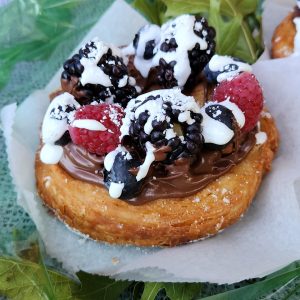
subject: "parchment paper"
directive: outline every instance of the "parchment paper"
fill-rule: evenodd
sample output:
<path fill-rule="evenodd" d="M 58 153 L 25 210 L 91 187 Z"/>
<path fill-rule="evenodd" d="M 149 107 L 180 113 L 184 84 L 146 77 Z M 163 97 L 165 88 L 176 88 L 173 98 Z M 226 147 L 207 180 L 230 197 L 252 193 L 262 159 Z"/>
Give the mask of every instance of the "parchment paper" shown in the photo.
<path fill-rule="evenodd" d="M 88 272 L 108 275 L 120 279 L 132 279 L 148 281 L 183 281 L 187 282 L 204 281 L 219 283 L 230 283 L 250 278 L 263 276 L 284 266 L 291 262 L 300 258 L 300 211 L 299 207 L 300 163 L 299 155 L 300 145 L 300 121 L 299 117 L 300 103 L 298 88 L 300 80 L 300 61 L 298 57 L 278 60 L 262 60 L 255 64 L 254 71 L 263 86 L 268 107 L 276 119 L 281 135 L 281 147 L 273 166 L 272 172 L 266 176 L 261 188 L 249 210 L 242 220 L 215 237 L 199 242 L 167 249 L 112 246 L 95 242 L 82 235 L 76 234 L 47 212 L 36 194 L 34 176 L 34 157 L 39 138 L 39 128 L 48 103 L 48 94 L 59 86 L 59 72 L 44 90 L 37 91 L 28 97 L 16 110 L 13 104 L 2 110 L 1 116 L 6 139 L 10 170 L 18 193 L 19 203 L 24 207 L 34 221 L 47 249 L 48 254 L 63 263 L 63 267 L 70 272 L 81 270 Z M 121 45 L 129 42 L 136 31 L 145 21 L 124 2 L 118 0 L 99 21 L 85 40 L 97 35 L 104 40 Z M 268 15 L 280 1 L 269 1 L 266 6 Z M 271 33 L 278 21 L 273 21 L 265 31 Z"/>

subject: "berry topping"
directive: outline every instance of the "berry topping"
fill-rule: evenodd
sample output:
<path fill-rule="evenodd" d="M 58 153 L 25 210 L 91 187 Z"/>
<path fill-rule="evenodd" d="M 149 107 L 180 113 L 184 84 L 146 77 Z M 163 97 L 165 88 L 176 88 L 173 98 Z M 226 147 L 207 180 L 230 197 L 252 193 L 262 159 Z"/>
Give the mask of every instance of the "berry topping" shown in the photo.
<path fill-rule="evenodd" d="M 69 138 L 68 128 L 74 117 L 75 110 L 81 106 L 79 104 L 70 93 L 64 93 L 55 97 L 51 102 L 47 110 L 43 120 L 42 129 L 42 140 L 45 145 L 42 147 L 40 155 L 41 161 L 47 164 L 54 164 L 58 163 L 63 152 L 61 146 L 63 146 L 70 142 L 70 136 Z"/>
<path fill-rule="evenodd" d="M 215 30 L 209 26 L 205 18 L 200 18 L 190 15 L 182 15 L 167 22 L 160 28 L 155 25 L 147 25 L 141 29 L 135 37 L 132 45 L 126 47 L 123 51 L 124 55 L 135 54 L 134 65 L 144 78 L 148 77 L 150 71 L 154 81 L 163 87 L 168 88 L 178 86 L 182 89 L 186 86 L 192 85 L 198 75 L 213 55 L 215 50 Z"/>
<path fill-rule="evenodd" d="M 140 153 L 145 153 L 146 157 L 151 157 L 151 151 L 156 153 L 160 152 L 160 155 L 156 155 L 155 159 L 169 163 L 179 158 L 190 157 L 198 154 L 202 146 L 201 123 L 202 117 L 200 113 L 200 109 L 194 98 L 185 96 L 181 93 L 180 89 L 173 89 L 169 90 L 158 90 L 144 94 L 130 101 L 126 109 L 126 114 L 121 128 L 122 138 L 122 142 L 124 145 L 128 144 L 135 145 L 136 150 Z"/>
<path fill-rule="evenodd" d="M 156 25 L 152 24 L 145 24 L 147 25 L 143 26 L 135 36 L 133 42 L 133 46 L 138 57 L 142 57 L 143 59 L 148 60 L 152 58 L 155 54 L 154 50 L 157 44 L 159 43 L 160 39 L 160 27 Z"/>
<path fill-rule="evenodd" d="M 202 126 L 202 134 L 204 138 L 204 144 L 210 144 L 210 147 L 217 148 L 214 146 L 223 146 L 231 142 L 236 130 L 238 126 L 242 127 L 244 125 L 245 121 L 244 115 L 238 107 L 238 106 L 228 100 L 227 100 L 220 103 L 216 102 L 210 102 L 206 103 L 204 107 L 201 108 L 201 113 L 203 117 Z"/>
<path fill-rule="evenodd" d="M 62 89 L 69 92 L 82 104 L 88 104 L 94 101 L 102 100 L 108 102 L 112 102 L 119 103 L 125 107 L 128 101 L 132 98 L 136 97 L 139 89 L 134 78 L 129 76 L 127 67 L 123 58 L 121 50 L 111 45 L 108 45 L 95 39 L 87 44 L 74 55 L 64 63 L 64 70 L 61 76 Z"/>
<path fill-rule="evenodd" d="M 252 67 L 248 64 L 242 61 L 237 58 L 226 56 L 214 55 L 204 69 L 204 73 L 206 77 L 209 82 L 218 83 L 232 78 L 243 72 L 252 72 Z"/>
<path fill-rule="evenodd" d="M 104 104 L 88 105 L 82 107 L 76 111 L 74 119 L 69 128 L 71 138 L 74 143 L 82 146 L 92 153 L 103 155 L 115 149 L 119 145 L 120 128 L 123 115 L 123 109 L 117 105 L 102 103 Z"/>
<path fill-rule="evenodd" d="M 245 115 L 245 124 L 241 131 L 246 132 L 250 132 L 256 125 L 259 119 L 259 116 L 263 108 L 263 93 L 258 81 L 254 75 L 250 73 L 246 72 L 241 74 L 229 81 L 224 81 L 219 84 L 214 91 L 213 100 L 220 102 L 228 99 L 231 103 L 235 103 Z"/>
<path fill-rule="evenodd" d="M 42 128 L 42 138 L 44 143 L 53 144 L 57 142 L 65 133 L 68 129 L 68 125 L 73 121 L 75 110 L 81 106 L 79 104 L 70 93 L 63 93 L 54 98 L 51 102 L 44 117 Z"/>
<path fill-rule="evenodd" d="M 137 181 L 136 176 L 133 174 L 134 170 L 138 168 L 140 164 L 138 160 L 133 159 L 131 155 L 123 147 L 118 147 L 117 149 L 109 153 L 105 158 L 104 165 L 105 163 L 104 176 L 104 182 L 108 189 L 109 189 L 109 193 L 112 198 L 128 199 L 132 198 L 138 194 L 141 189 L 143 181 Z"/>

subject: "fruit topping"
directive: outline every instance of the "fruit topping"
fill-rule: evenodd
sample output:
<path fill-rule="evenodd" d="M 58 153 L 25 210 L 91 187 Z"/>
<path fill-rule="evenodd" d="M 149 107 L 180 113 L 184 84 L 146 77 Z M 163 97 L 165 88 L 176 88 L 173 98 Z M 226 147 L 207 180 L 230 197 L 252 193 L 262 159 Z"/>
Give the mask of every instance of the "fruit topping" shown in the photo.
<path fill-rule="evenodd" d="M 147 60 L 152 59 L 155 54 L 154 50 L 157 44 L 159 43 L 160 39 L 160 27 L 156 25 L 152 24 L 145 24 L 147 25 L 143 26 L 135 36 L 133 42 L 133 46 L 138 57 L 142 57 L 143 59 Z"/>
<path fill-rule="evenodd" d="M 236 104 L 232 103 L 228 100 L 219 103 L 217 102 L 210 102 L 206 103 L 204 107 L 201 108 L 201 113 L 203 117 L 202 126 L 202 133 L 204 140 L 204 144 L 210 144 L 210 147 L 227 145 L 233 138 L 237 129 L 242 128 L 245 122 L 245 118 L 242 112 Z"/>
<path fill-rule="evenodd" d="M 201 124 L 202 118 L 199 105 L 195 101 L 193 97 L 184 96 L 181 92 L 179 88 L 166 90 L 157 90 L 142 95 L 130 101 L 125 111 L 126 113 L 121 130 L 123 144 L 135 145 L 135 150 L 146 155 L 145 162 L 150 157 L 154 149 L 154 160 L 164 161 L 166 163 L 170 163 L 178 158 L 189 157 L 198 154 L 202 146 Z"/>
<path fill-rule="evenodd" d="M 194 84 L 196 78 L 213 55 L 215 50 L 215 30 L 209 26 L 205 18 L 200 18 L 190 15 L 182 15 L 163 24 L 161 28 L 155 25 L 147 25 L 141 29 L 135 37 L 133 44 L 127 47 L 122 51 L 126 55 L 131 54 L 135 55 L 134 64 L 143 77 L 147 78 L 151 71 L 154 75 L 154 83 L 159 83 L 162 87 L 167 88 L 178 86 L 182 89 L 187 86 Z"/>
<path fill-rule="evenodd" d="M 66 61 L 63 66 L 64 70 L 61 76 L 62 89 L 72 94 L 82 104 L 88 104 L 92 102 L 101 100 L 111 103 L 119 103 L 125 107 L 128 101 L 132 98 L 136 97 L 140 89 L 136 84 L 135 79 L 128 74 L 128 70 L 126 64 L 127 60 L 122 57 L 122 51 L 116 47 L 104 43 L 96 39 L 88 43 L 76 54 Z"/>
<path fill-rule="evenodd" d="M 80 107 L 79 103 L 75 100 L 73 96 L 68 93 L 64 93 L 59 95 L 52 100 L 50 104 L 44 117 L 42 128 L 42 138 L 44 143 L 52 144 L 58 141 L 65 133 L 68 129 L 68 124 L 73 121 L 75 111 Z"/>
<path fill-rule="evenodd" d="M 243 72 L 252 72 L 252 67 L 248 64 L 244 62 L 237 58 L 226 56 L 214 55 L 204 69 L 204 73 L 208 81 L 215 83 L 219 83 L 225 80 L 228 80 L 234 77 Z"/>
<path fill-rule="evenodd" d="M 43 120 L 42 129 L 42 140 L 45 145 L 42 147 L 40 157 L 43 162 L 49 164 L 54 164 L 58 162 L 62 154 L 62 146 L 68 143 L 70 140 L 68 137 L 68 126 L 73 120 L 75 111 L 81 106 L 74 98 L 71 94 L 67 93 L 63 93 L 54 98 L 51 102 L 47 110 Z"/>
<path fill-rule="evenodd" d="M 73 122 L 70 125 L 69 130 L 72 141 L 76 144 L 82 146 L 92 153 L 99 155 L 104 155 L 112 151 L 119 145 L 120 130 L 123 114 L 124 116 L 123 109 L 118 105 L 102 103 L 103 104 L 87 105 L 82 107 L 76 111 Z"/>
<path fill-rule="evenodd" d="M 108 189 L 109 189 L 109 193 L 112 198 L 130 199 L 137 195 L 141 189 L 143 181 L 137 181 L 134 171 L 138 168 L 140 164 L 138 160 L 133 159 L 129 152 L 124 148 L 119 146 L 117 149 L 109 153 L 105 158 L 104 165 L 105 163 L 104 176 L 104 182 Z"/>
<path fill-rule="evenodd" d="M 235 103 L 245 115 L 245 124 L 242 129 L 242 132 L 248 132 L 252 130 L 256 125 L 259 119 L 260 114 L 263 108 L 263 93 L 258 81 L 254 75 L 248 72 L 244 72 L 239 75 L 228 81 L 222 81 L 215 89 L 213 95 L 213 100 L 220 102 L 228 99 L 231 103 Z"/>

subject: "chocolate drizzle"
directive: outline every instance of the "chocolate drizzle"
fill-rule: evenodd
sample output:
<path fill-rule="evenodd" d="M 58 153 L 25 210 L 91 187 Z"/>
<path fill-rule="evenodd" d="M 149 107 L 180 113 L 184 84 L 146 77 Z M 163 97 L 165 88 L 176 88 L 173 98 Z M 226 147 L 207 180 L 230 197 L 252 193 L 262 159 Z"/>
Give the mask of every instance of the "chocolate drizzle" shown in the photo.
<path fill-rule="evenodd" d="M 135 205 L 139 205 L 151 201 L 162 198 L 181 198 L 193 195 L 204 188 L 213 181 L 228 172 L 232 167 L 236 165 L 244 159 L 254 146 L 256 142 L 255 137 L 255 129 L 246 136 L 237 138 L 234 142 L 234 151 L 229 154 L 225 154 L 222 150 L 203 150 L 197 161 L 191 163 L 189 159 L 178 159 L 174 164 L 166 165 L 159 163 L 152 167 L 148 175 L 145 180 L 141 193 L 135 198 L 127 200 L 123 200 Z M 105 187 L 103 181 L 103 164 L 104 158 L 90 153 L 81 147 L 71 143 L 64 147 L 64 154 L 59 164 L 65 170 L 74 178 Z"/>

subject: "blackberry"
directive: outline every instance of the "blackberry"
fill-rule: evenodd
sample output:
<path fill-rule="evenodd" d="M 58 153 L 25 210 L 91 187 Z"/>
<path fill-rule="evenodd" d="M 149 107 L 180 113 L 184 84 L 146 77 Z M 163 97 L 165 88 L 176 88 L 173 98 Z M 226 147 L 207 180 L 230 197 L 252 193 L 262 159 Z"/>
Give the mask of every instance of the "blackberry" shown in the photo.
<path fill-rule="evenodd" d="M 170 21 L 162 26 L 161 31 L 161 42 L 159 45 L 159 50 L 154 57 L 154 67 L 157 71 L 157 82 L 165 88 L 177 86 L 181 88 L 188 88 L 194 86 L 195 83 L 198 76 L 214 54 L 215 50 L 215 30 L 211 27 L 209 27 L 205 18 L 201 18 L 188 15 L 182 15 Z M 190 71 L 187 66 L 188 64 L 190 67 Z"/>
<path fill-rule="evenodd" d="M 160 58 L 158 67 L 156 67 L 157 75 L 156 74 L 158 82 L 158 83 L 164 87 L 165 88 L 171 88 L 177 86 L 177 81 L 174 75 L 174 66 L 176 65 L 176 61 L 172 61 L 169 63 L 168 63 L 162 58 Z"/>
<path fill-rule="evenodd" d="M 178 88 L 170 90 L 160 90 L 142 95 L 128 104 L 126 116 L 121 131 L 123 134 L 122 144 L 128 148 L 128 144 L 134 145 L 138 153 L 146 153 L 145 145 L 149 141 L 156 149 L 156 160 L 166 163 L 171 163 L 179 158 L 194 157 L 200 153 L 202 147 L 203 141 L 201 130 L 202 115 L 200 113 L 200 109 L 194 99 L 183 95 Z"/>
<path fill-rule="evenodd" d="M 177 42 L 176 42 L 175 38 L 170 38 L 172 39 L 167 39 L 161 44 L 160 49 L 161 51 L 165 52 L 169 52 L 176 51 L 176 49 L 178 46 Z"/>
<path fill-rule="evenodd" d="M 66 61 L 63 66 L 64 70 L 61 75 L 62 89 L 70 93 L 82 104 L 89 104 L 94 101 L 102 100 L 108 102 L 120 103 L 124 107 L 126 106 L 129 100 L 137 96 L 138 93 L 135 79 L 129 75 L 128 70 L 118 49 L 97 41 L 91 41 L 84 46 L 79 52 Z M 83 62 L 84 58 L 88 60 L 87 69 L 94 61 L 93 74 L 98 71 L 98 73 L 91 79 L 91 73 L 85 81 L 87 82 L 82 82 L 85 69 Z"/>
<path fill-rule="evenodd" d="M 113 164 L 110 170 L 104 169 L 104 182 L 106 186 L 111 192 L 110 187 L 112 183 L 124 184 L 120 198 L 121 199 L 129 199 L 135 197 L 140 191 L 142 187 L 143 181 L 136 181 L 136 177 L 132 172 L 139 167 L 141 163 L 137 160 L 130 157 L 127 157 L 127 153 L 124 151 L 120 152 L 115 156 Z"/>
<path fill-rule="evenodd" d="M 206 40 L 207 44 L 207 49 L 202 50 L 199 43 L 195 44 L 194 48 L 188 51 L 188 55 L 191 71 L 191 75 L 190 75 L 186 84 L 187 87 L 195 85 L 195 81 L 197 76 L 204 68 L 208 63 L 213 56 L 215 51 L 216 44 L 214 40 L 216 33 L 214 28 L 209 26 L 205 18 L 201 17 L 196 17 L 194 25 L 194 33 L 201 38 Z"/>

